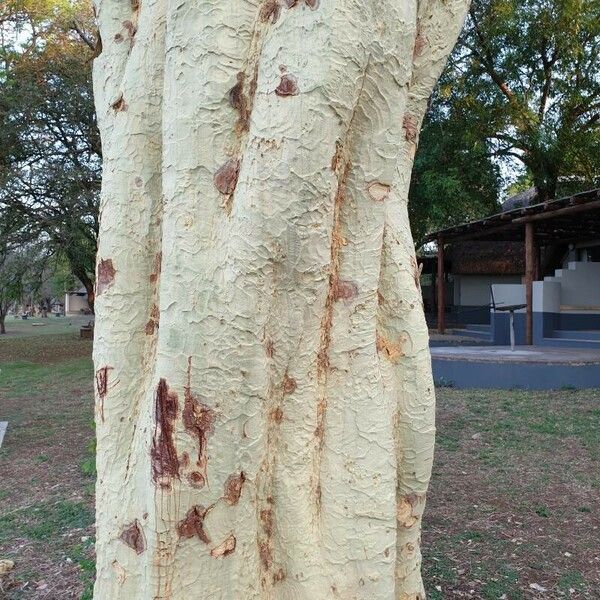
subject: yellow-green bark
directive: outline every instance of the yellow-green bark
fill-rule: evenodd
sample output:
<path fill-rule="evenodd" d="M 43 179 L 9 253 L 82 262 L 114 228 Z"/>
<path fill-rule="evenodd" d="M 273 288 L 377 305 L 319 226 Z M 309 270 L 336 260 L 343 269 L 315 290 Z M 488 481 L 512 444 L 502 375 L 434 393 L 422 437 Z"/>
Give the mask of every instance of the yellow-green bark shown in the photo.
<path fill-rule="evenodd" d="M 420 574 L 420 523 L 431 466 L 434 440 L 434 395 L 416 265 L 406 211 L 407 190 L 418 132 L 428 97 L 457 36 L 466 8 L 466 1 L 291 0 L 251 2 L 232 0 L 169 3 L 164 0 L 99 0 L 97 6 L 104 51 L 95 63 L 95 90 L 105 158 L 98 268 L 97 322 L 95 346 L 98 450 L 96 600 L 174 599 L 239 600 L 412 599 L 424 597 Z"/>

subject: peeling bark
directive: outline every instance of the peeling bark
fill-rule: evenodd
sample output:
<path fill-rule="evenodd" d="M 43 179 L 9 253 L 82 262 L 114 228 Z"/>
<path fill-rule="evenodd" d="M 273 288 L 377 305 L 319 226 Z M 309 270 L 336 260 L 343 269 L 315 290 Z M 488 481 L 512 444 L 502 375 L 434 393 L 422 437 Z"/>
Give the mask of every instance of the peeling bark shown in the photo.
<path fill-rule="evenodd" d="M 466 10 L 466 1 L 281 0 L 186 2 L 96 0 L 103 49 L 94 66 L 95 95 L 104 155 L 97 281 L 95 348 L 98 446 L 96 600 L 182 600 L 198 596 L 216 600 L 413 599 L 425 597 L 420 574 L 420 530 L 434 447 L 434 398 L 427 339 L 406 205 L 411 167 L 427 100 L 456 38 Z"/>

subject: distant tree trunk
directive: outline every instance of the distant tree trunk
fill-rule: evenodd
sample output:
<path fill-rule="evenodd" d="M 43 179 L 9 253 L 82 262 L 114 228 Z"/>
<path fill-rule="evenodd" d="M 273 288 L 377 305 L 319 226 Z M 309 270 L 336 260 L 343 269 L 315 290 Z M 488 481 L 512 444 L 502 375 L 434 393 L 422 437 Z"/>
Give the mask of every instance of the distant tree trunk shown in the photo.
<path fill-rule="evenodd" d="M 434 392 L 418 276 L 406 205 L 412 162 L 427 99 L 454 43 L 466 10 L 466 1 L 293 0 L 186 2 L 99 0 L 97 8 L 104 50 L 95 63 L 95 93 L 105 157 L 96 286 L 95 360 L 98 486 L 96 600 L 181 599 L 241 600 L 414 599 L 425 597 L 420 572 L 420 526 L 434 449 Z"/>
<path fill-rule="evenodd" d="M 93 280 L 91 279 L 85 271 L 78 271 L 73 274 L 80 280 L 86 291 L 87 297 L 87 302 L 90 309 L 93 314 L 95 311 L 95 289 Z"/>
<path fill-rule="evenodd" d="M 6 334 L 5 320 L 6 316 L 5 314 L 0 314 L 0 334 Z"/>

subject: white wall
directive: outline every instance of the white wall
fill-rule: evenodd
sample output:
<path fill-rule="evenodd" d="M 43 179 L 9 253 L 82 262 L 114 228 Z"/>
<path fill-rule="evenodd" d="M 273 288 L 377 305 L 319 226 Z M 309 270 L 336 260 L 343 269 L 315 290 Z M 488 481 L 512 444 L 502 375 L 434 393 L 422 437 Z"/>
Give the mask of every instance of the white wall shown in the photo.
<path fill-rule="evenodd" d="M 585 308 L 600 308 L 600 263 L 594 262 L 569 262 L 568 267 L 557 271 L 557 276 L 553 277 L 546 277 L 544 281 L 560 283 L 560 303 L 562 307 Z"/>
<path fill-rule="evenodd" d="M 490 303 L 490 286 L 493 284 L 521 284 L 521 275 L 455 275 L 454 288 L 454 304 L 458 306 L 482 306 Z"/>
<path fill-rule="evenodd" d="M 83 311 L 87 311 L 89 307 L 86 296 L 79 296 L 75 294 L 65 294 L 65 314 L 79 314 Z"/>
<path fill-rule="evenodd" d="M 537 312 L 556 313 L 560 312 L 560 298 L 561 292 L 559 283 L 552 281 L 533 281 L 533 312 Z"/>

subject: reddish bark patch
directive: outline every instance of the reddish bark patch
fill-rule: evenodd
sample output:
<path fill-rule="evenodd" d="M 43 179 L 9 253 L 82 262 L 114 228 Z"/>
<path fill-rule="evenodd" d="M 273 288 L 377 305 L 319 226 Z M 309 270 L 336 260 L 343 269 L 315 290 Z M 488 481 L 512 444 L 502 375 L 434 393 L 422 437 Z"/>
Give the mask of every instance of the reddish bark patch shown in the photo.
<path fill-rule="evenodd" d="M 280 407 L 276 407 L 278 408 L 273 409 L 270 414 L 271 420 L 278 424 L 282 422 L 284 415 L 282 410 Z"/>
<path fill-rule="evenodd" d="M 333 291 L 333 296 L 334 300 L 347 300 L 355 298 L 358 294 L 358 286 L 355 282 L 348 280 L 342 280 L 338 279 L 334 282 Z"/>
<path fill-rule="evenodd" d="M 160 316 L 160 312 L 158 306 L 154 303 L 151 308 L 150 315 L 150 316 L 153 320 L 158 322 Z"/>
<path fill-rule="evenodd" d="M 420 279 L 423 266 L 423 263 L 419 264 L 414 256 L 411 256 L 411 265 L 413 272 L 413 277 L 417 290 L 421 291 L 421 286 Z"/>
<path fill-rule="evenodd" d="M 128 546 L 134 550 L 137 554 L 141 554 L 146 548 L 145 536 L 144 535 L 143 530 L 138 520 L 136 519 L 130 524 L 125 526 L 118 538 Z"/>
<path fill-rule="evenodd" d="M 376 347 L 377 351 L 385 356 L 393 363 L 397 363 L 404 354 L 402 347 L 400 343 L 395 343 L 387 339 L 378 333 L 376 336 Z"/>
<path fill-rule="evenodd" d="M 198 458 L 197 465 L 205 471 L 202 474 L 204 482 L 206 481 L 206 474 L 207 460 L 206 449 L 208 436 L 214 432 L 214 425 L 216 418 L 216 413 L 209 407 L 198 400 L 191 392 L 191 356 L 188 362 L 188 384 L 184 389 L 184 395 L 185 399 L 182 414 L 183 424 L 188 434 L 198 440 Z"/>
<path fill-rule="evenodd" d="M 289 376 L 287 372 L 284 375 L 282 386 L 284 394 L 288 395 L 292 393 L 296 390 L 297 386 L 296 380 Z"/>
<path fill-rule="evenodd" d="M 418 513 L 414 515 L 414 509 L 419 505 L 425 502 L 426 494 L 417 494 L 413 493 L 405 496 L 400 496 L 397 501 L 397 506 L 396 510 L 398 522 L 405 528 L 411 528 L 420 518 L 419 513 L 423 511 L 421 506 Z"/>
<path fill-rule="evenodd" d="M 116 271 L 113 265 L 112 259 L 101 259 L 98 264 L 97 268 L 96 291 L 97 296 L 104 292 L 113 282 L 116 274 Z"/>
<path fill-rule="evenodd" d="M 190 458 L 188 452 L 184 451 L 181 456 L 180 461 L 180 465 L 184 467 L 188 466 L 190 462 Z"/>
<path fill-rule="evenodd" d="M 130 39 L 133 39 L 137 31 L 137 27 L 129 20 L 125 20 L 122 24 L 125 29 L 127 32 Z"/>
<path fill-rule="evenodd" d="M 244 92 L 245 77 L 245 73 L 239 72 L 237 75 L 237 83 L 233 86 L 229 92 L 229 101 L 231 106 L 238 112 L 239 116 L 236 126 L 237 133 L 242 133 L 248 130 L 250 117 L 250 103 Z"/>
<path fill-rule="evenodd" d="M 268 358 L 273 358 L 274 354 L 274 344 L 272 340 L 268 339 L 265 345 L 265 351 Z"/>
<path fill-rule="evenodd" d="M 273 575 L 273 583 L 278 583 L 284 580 L 285 578 L 285 573 L 283 569 L 279 568 Z"/>
<path fill-rule="evenodd" d="M 283 3 L 289 10 L 297 5 L 299 0 L 282 0 Z"/>
<path fill-rule="evenodd" d="M 233 535 L 229 535 L 223 542 L 211 550 L 211 556 L 215 558 L 221 557 L 225 557 L 233 553 L 236 547 L 236 539 Z"/>
<path fill-rule="evenodd" d="M 273 24 L 276 23 L 280 15 L 281 7 L 278 0 L 267 0 L 262 6 L 259 14 L 259 18 L 261 22 L 266 22 L 270 20 Z"/>
<path fill-rule="evenodd" d="M 108 388 L 108 372 L 113 367 L 105 366 L 96 371 L 95 376 L 96 390 L 98 395 L 99 401 L 99 411 L 100 417 L 102 422 L 104 422 L 104 401 L 107 394 Z"/>
<path fill-rule="evenodd" d="M 413 53 L 413 59 L 417 57 L 421 56 L 423 50 L 427 43 L 427 39 L 418 28 L 414 46 Z"/>
<path fill-rule="evenodd" d="M 153 271 L 150 275 L 149 279 L 151 283 L 155 283 L 158 279 L 161 272 L 162 262 L 162 252 L 158 251 L 155 256 L 153 267 Z"/>
<path fill-rule="evenodd" d="M 405 115 L 403 119 L 403 123 L 402 125 L 405 132 L 405 139 L 412 143 L 416 142 L 418 132 L 417 129 L 417 122 L 414 116 L 410 115 Z"/>
<path fill-rule="evenodd" d="M 260 560 L 262 566 L 265 570 L 269 570 L 271 568 L 273 561 L 273 543 L 274 525 L 273 502 L 273 498 L 269 496 L 267 499 L 267 506 L 260 511 L 260 520 L 262 532 L 257 541 Z"/>
<path fill-rule="evenodd" d="M 160 378 L 155 394 L 155 430 L 151 449 L 152 469 L 152 479 L 156 482 L 163 478 L 169 479 L 175 477 L 179 478 L 179 462 L 173 438 L 173 423 L 177 417 L 178 409 L 178 399 L 176 393 L 170 390 L 165 379 Z"/>
<path fill-rule="evenodd" d="M 260 516 L 262 527 L 268 538 L 272 537 L 274 529 L 274 524 L 273 511 L 271 507 L 269 507 L 264 509 L 260 511 Z"/>
<path fill-rule="evenodd" d="M 385 300 L 384 296 L 383 296 L 379 290 L 377 290 L 377 297 L 378 305 L 381 306 L 384 304 Z"/>
<path fill-rule="evenodd" d="M 111 108 L 116 112 L 123 112 L 127 110 L 127 105 L 125 101 L 122 92 L 117 99 L 111 104 Z"/>
<path fill-rule="evenodd" d="M 96 389 L 97 393 L 100 398 L 104 398 L 106 396 L 108 389 L 108 372 L 113 367 L 105 366 L 97 370 L 95 376 L 96 385 Z"/>
<path fill-rule="evenodd" d="M 263 567 L 267 571 L 271 566 L 273 560 L 272 551 L 267 541 L 262 541 L 258 543 L 259 549 L 259 556 Z"/>
<path fill-rule="evenodd" d="M 187 475 L 188 481 L 192 487 L 199 489 L 204 487 L 206 482 L 205 476 L 201 472 L 193 471 Z"/>
<path fill-rule="evenodd" d="M 338 140 L 335 145 L 335 152 L 332 158 L 331 163 L 331 170 L 336 172 L 340 163 L 342 159 L 343 152 L 343 148 L 342 143 Z"/>
<path fill-rule="evenodd" d="M 230 475 L 224 485 L 224 500 L 230 505 L 236 505 L 240 499 L 243 486 L 246 478 L 244 473 L 242 472 L 238 475 Z"/>
<path fill-rule="evenodd" d="M 312 10 L 316 10 L 319 6 L 320 2 L 320 0 L 305 0 L 305 4 Z"/>
<path fill-rule="evenodd" d="M 150 314 L 150 318 L 145 327 L 145 331 L 146 335 L 152 335 L 159 326 L 159 322 L 160 312 L 157 305 L 153 304 L 151 308 Z"/>
<path fill-rule="evenodd" d="M 189 509 L 184 519 L 179 522 L 177 526 L 177 530 L 180 537 L 188 539 L 190 538 L 197 537 L 206 544 L 210 544 L 210 539 L 204 530 L 203 526 L 203 522 L 207 512 L 207 509 L 200 505 L 196 505 Z"/>
<path fill-rule="evenodd" d="M 113 40 L 114 38 L 115 43 L 121 43 L 124 39 L 123 35 L 121 33 L 117 33 L 116 35 L 115 33 Z"/>
<path fill-rule="evenodd" d="M 333 319 L 333 309 L 335 298 L 335 290 L 339 269 L 339 255 L 340 249 L 346 242 L 342 234 L 340 216 L 342 207 L 345 201 L 346 188 L 351 164 L 347 159 L 345 164 L 337 169 L 338 183 L 334 203 L 333 228 L 331 241 L 329 287 L 325 308 L 325 313 L 321 322 L 321 341 L 319 351 L 317 355 L 317 375 L 320 380 L 328 372 L 330 364 L 329 357 L 329 349 L 331 342 L 331 331 Z"/>
<path fill-rule="evenodd" d="M 278 86 L 275 90 L 276 95 L 283 97 L 294 96 L 299 94 L 299 91 L 296 77 L 290 74 L 286 74 L 281 76 L 280 82 Z"/>
<path fill-rule="evenodd" d="M 239 159 L 235 158 L 231 158 L 216 171 L 213 180 L 215 186 L 221 194 L 229 195 L 233 193 L 237 184 L 238 178 L 239 177 L 240 163 Z"/>

